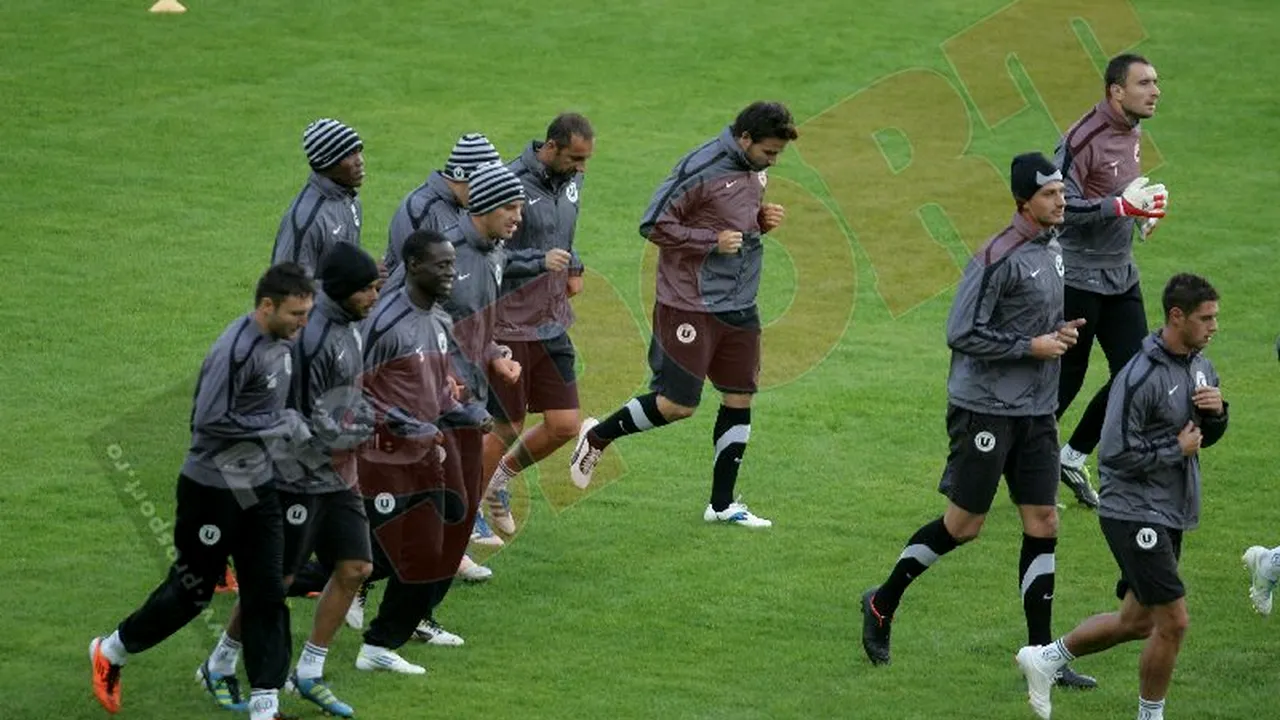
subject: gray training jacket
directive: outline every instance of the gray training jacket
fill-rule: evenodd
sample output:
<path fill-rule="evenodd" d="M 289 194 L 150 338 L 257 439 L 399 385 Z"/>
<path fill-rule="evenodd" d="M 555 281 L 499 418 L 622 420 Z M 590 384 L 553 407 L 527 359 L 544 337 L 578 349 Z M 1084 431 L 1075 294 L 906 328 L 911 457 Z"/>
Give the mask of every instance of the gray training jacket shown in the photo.
<path fill-rule="evenodd" d="M 392 218 L 388 233 L 388 244 L 384 256 L 384 264 L 389 274 L 403 262 L 401 256 L 405 240 L 414 232 L 421 229 L 427 229 L 443 232 L 448 228 L 461 222 L 465 217 L 465 208 L 461 207 L 444 177 L 438 170 L 430 174 L 425 182 L 406 196 Z"/>
<path fill-rule="evenodd" d="M 315 276 L 327 250 L 338 242 L 349 242 L 359 247 L 361 238 L 362 204 L 355 190 L 342 186 L 328 178 L 313 172 L 282 218 L 272 253 L 272 265 L 287 262 L 299 263 Z"/>
<path fill-rule="evenodd" d="M 187 477 L 206 486 L 233 489 L 267 485 L 274 477 L 272 456 L 281 456 L 293 440 L 305 441 L 310 438 L 300 414 L 285 407 L 293 371 L 290 343 L 264 335 L 251 312 L 233 321 L 215 342 L 204 359 L 195 391 L 190 425 L 192 436 L 190 449 L 180 472 Z"/>
<path fill-rule="evenodd" d="M 748 309 L 756 305 L 763 263 L 763 248 L 759 219 L 767 178 L 766 171 L 752 167 L 728 127 L 718 135 L 684 156 L 657 189 L 638 229 L 642 236 L 660 248 L 656 280 L 656 302 L 681 310 L 714 313 Z M 726 229 L 743 233 L 743 242 L 738 252 L 728 255 L 717 252 L 717 235 Z"/>
<path fill-rule="evenodd" d="M 1132 255 L 1135 218 L 1117 216 L 1114 200 L 1130 182 L 1140 176 L 1140 128 L 1103 101 L 1088 112 L 1063 135 L 1055 154 L 1055 163 L 1063 172 L 1067 205 L 1065 221 L 1060 237 L 1066 270 L 1065 284 L 1073 288 L 1105 295 L 1123 294 L 1140 280 Z"/>
<path fill-rule="evenodd" d="M 947 344 L 953 350 L 947 387 L 949 403 L 974 412 L 1007 416 L 1051 415 L 1056 411 L 1060 361 L 1035 359 L 1029 352 L 1033 337 L 1056 331 L 1063 323 L 1063 262 L 1056 228 L 1047 230 L 1017 213 L 1008 227 L 986 243 L 973 257 L 963 273 L 947 322 Z"/>
<path fill-rule="evenodd" d="M 1188 421 L 1196 423 L 1202 431 L 1202 448 L 1211 446 L 1221 438 L 1229 425 L 1226 402 L 1221 416 L 1204 415 L 1194 406 L 1192 395 L 1201 386 L 1219 387 L 1219 378 L 1210 360 L 1204 354 L 1174 355 L 1167 348 L 1159 330 L 1145 339 L 1142 351 L 1133 357 L 1113 380 L 1099 447 L 1099 516 L 1119 520 L 1150 523 L 1181 530 L 1195 529 L 1199 522 L 1201 483 L 1198 454 L 1184 457 L 1176 437 Z"/>

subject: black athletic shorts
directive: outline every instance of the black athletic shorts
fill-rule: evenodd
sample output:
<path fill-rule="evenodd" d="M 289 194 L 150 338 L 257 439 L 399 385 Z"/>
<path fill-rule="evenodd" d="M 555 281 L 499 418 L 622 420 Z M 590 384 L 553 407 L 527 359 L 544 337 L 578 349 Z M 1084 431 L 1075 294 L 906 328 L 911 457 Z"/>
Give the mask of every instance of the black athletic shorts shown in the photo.
<path fill-rule="evenodd" d="M 288 576 L 296 573 L 314 552 L 322 563 L 329 567 L 343 560 L 372 561 L 371 544 L 369 526 L 362 498 L 349 488 L 332 492 L 316 494 L 298 494 L 279 491 L 279 498 L 284 517 L 284 575 Z"/>
<path fill-rule="evenodd" d="M 1182 531 L 1155 524 L 1104 518 L 1100 518 L 1101 528 L 1120 569 L 1121 576 L 1116 587 L 1116 595 L 1121 601 L 1130 589 L 1140 604 L 1146 607 L 1165 605 L 1185 596 L 1185 587 L 1177 572 L 1181 551 Z"/>
<path fill-rule="evenodd" d="M 1057 422 L 1053 414 L 1033 416 L 1005 416 L 980 413 L 949 405 L 946 419 L 950 443 L 950 451 L 939 488 L 954 504 L 971 513 L 984 514 L 988 512 L 994 499 L 1001 476 L 1005 477 L 1011 499 L 1017 505 L 1055 506 L 1060 473 Z"/>

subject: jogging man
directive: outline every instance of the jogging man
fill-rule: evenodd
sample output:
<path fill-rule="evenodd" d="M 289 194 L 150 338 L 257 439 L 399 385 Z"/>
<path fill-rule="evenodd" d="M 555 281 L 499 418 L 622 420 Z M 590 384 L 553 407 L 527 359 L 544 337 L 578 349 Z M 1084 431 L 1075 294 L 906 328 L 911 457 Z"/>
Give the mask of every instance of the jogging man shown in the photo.
<path fill-rule="evenodd" d="M 863 647 L 872 664 L 889 664 L 891 624 L 906 588 L 942 556 L 979 536 L 1003 475 L 1022 519 L 1023 535 L 1019 566 L 1020 589 L 1028 636 L 1038 645 L 1051 638 L 1052 599 L 1054 594 L 1058 479 L 1056 405 L 1060 356 L 1077 340 L 1081 320 L 1062 320 L 1063 262 L 1057 238 L 1064 212 L 1064 186 L 1061 171 L 1039 152 L 1017 155 L 1011 163 L 1011 190 L 1017 209 L 1009 225 L 978 250 L 964 271 L 948 318 L 947 337 L 952 354 L 948 383 L 947 428 L 951 443 L 943 482 L 950 499 L 944 514 L 915 531 L 884 582 L 862 594 Z M 1094 687 L 1096 682 L 1063 668 L 1061 682 L 1077 687 Z"/>
<path fill-rule="evenodd" d="M 1077 657 L 1097 653 L 1129 641 L 1146 639 L 1139 661 L 1140 690 L 1138 720 L 1163 720 L 1164 704 L 1181 641 L 1189 624 L 1183 580 L 1177 575 L 1183 533 L 1198 526 L 1201 501 L 1199 451 L 1216 443 L 1228 428 L 1228 411 L 1214 366 L 1202 352 L 1217 330 L 1218 294 L 1205 278 L 1183 273 L 1170 279 L 1163 292 L 1164 325 L 1143 342 L 1142 350 L 1121 369 L 1112 385 L 1100 446 L 1100 504 L 1098 510 L 1102 531 L 1121 571 L 1115 592 L 1122 604 L 1117 612 L 1092 616 L 1053 644 L 1032 643 L 1018 651 L 1017 661 L 1027 681 L 1030 705 L 1040 718 L 1051 718 L 1050 693 L 1054 672 Z"/>
<path fill-rule="evenodd" d="M 1060 420 L 1084 383 L 1095 336 L 1105 352 L 1111 377 L 1139 350 L 1148 330 L 1137 268 L 1131 255 L 1135 229 L 1145 239 L 1165 212 L 1169 196 L 1163 185 L 1152 185 L 1140 172 L 1140 122 L 1153 116 L 1160 94 L 1155 69 L 1141 55 L 1123 54 L 1111 59 L 1104 74 L 1104 98 L 1064 134 L 1055 153 L 1066 183 L 1067 211 L 1060 239 L 1066 270 L 1064 304 L 1064 316 L 1085 319 L 1078 342 L 1063 357 L 1056 415 Z M 1110 385 L 1110 379 L 1093 397 L 1060 454 L 1062 480 L 1085 506 L 1097 507 L 1098 498 L 1090 483 L 1085 461 L 1099 441 Z"/>
<path fill-rule="evenodd" d="M 285 407 L 294 372 L 289 343 L 306 323 L 313 304 L 314 284 L 302 266 L 290 263 L 270 267 L 257 283 L 254 310 L 230 323 L 206 355 L 196 387 L 191 423 L 192 441 L 177 482 L 174 545 L 177 556 L 166 578 L 142 605 L 108 636 L 94 638 L 90 646 L 94 695 L 110 714 L 121 708 L 120 672 L 130 656 L 148 650 L 178 632 L 206 608 L 231 556 L 238 570 L 247 673 L 251 687 L 250 720 L 269 720 L 278 714 L 278 691 L 285 683 L 290 654 L 289 617 L 282 580 L 283 512 L 273 482 L 273 457 L 298 451 L 313 438 L 306 421 L 298 411 Z"/>
<path fill-rule="evenodd" d="M 282 218 L 272 253 L 272 263 L 295 262 L 315 273 L 323 262 L 325 254 L 335 243 L 346 242 L 359 246 L 362 217 L 362 207 L 358 192 L 365 175 L 362 140 L 354 130 L 337 120 L 325 118 L 309 124 L 303 134 L 303 148 L 312 171 L 306 183 Z"/>
<path fill-rule="evenodd" d="M 712 491 L 703 520 L 753 527 L 770 527 L 772 522 L 757 516 L 735 498 L 736 481 L 751 429 L 751 401 L 758 384 L 761 324 L 756 303 L 763 260 L 762 235 L 777 228 L 785 216 L 781 205 L 763 203 L 768 168 L 774 165 L 788 143 L 798 137 L 791 114 L 781 103 L 756 102 L 743 109 L 729 128 L 684 156 L 656 191 L 640 225 L 640 234 L 659 247 L 656 299 L 649 362 L 653 375 L 649 394 L 636 397 L 598 424 L 593 418 L 585 421 L 570 461 L 571 478 L 580 487 L 586 487 L 605 448 L 619 437 L 652 429 L 692 416 L 699 404 L 705 379 L 709 377 L 722 396 L 712 440 L 714 448 Z"/>

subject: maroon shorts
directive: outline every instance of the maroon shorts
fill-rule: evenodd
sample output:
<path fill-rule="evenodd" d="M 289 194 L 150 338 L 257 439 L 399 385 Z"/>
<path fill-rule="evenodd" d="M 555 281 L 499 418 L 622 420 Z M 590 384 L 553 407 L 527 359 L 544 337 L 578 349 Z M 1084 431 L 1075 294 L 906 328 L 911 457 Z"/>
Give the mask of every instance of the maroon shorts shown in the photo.
<path fill-rule="evenodd" d="M 653 318 L 653 334 L 649 350 L 649 362 L 653 375 L 650 386 L 653 391 L 680 405 L 693 408 L 699 404 L 705 379 L 710 378 L 715 388 L 722 393 L 753 393 L 757 391 L 761 348 L 761 331 L 758 310 L 754 306 L 744 310 L 719 313 L 711 313 L 682 310 L 656 303 Z"/>
<path fill-rule="evenodd" d="M 570 337 L 566 333 L 550 340 L 497 342 L 511 351 L 511 358 L 521 365 L 520 379 L 512 386 L 490 372 L 488 410 L 497 421 L 520 423 L 528 413 L 541 413 L 549 410 L 578 409 L 580 405 L 576 384 L 576 352 Z"/>

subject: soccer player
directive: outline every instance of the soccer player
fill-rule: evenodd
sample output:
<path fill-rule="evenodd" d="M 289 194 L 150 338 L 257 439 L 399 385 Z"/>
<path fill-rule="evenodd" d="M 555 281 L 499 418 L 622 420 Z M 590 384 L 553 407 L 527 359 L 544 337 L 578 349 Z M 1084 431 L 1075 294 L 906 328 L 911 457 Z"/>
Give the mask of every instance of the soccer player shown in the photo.
<path fill-rule="evenodd" d="M 110 714 L 121 708 L 120 672 L 130 656 L 155 646 L 184 627 L 208 605 L 230 555 L 238 568 L 247 672 L 251 687 L 250 720 L 265 720 L 278 716 L 278 690 L 285 682 L 290 654 L 289 617 L 282 580 L 283 513 L 274 483 L 272 456 L 304 447 L 313 437 L 302 414 L 285 406 L 294 373 L 289 342 L 305 324 L 313 304 L 314 285 L 308 272 L 298 264 L 286 263 L 268 268 L 257 284 L 254 310 L 232 322 L 215 342 L 203 362 L 194 397 L 190 449 L 177 480 L 174 543 L 177 556 L 167 576 L 144 603 L 108 636 L 94 638 L 89 648 L 95 697 Z"/>
<path fill-rule="evenodd" d="M 395 651 L 409 639 L 429 606 L 437 581 L 452 576 L 458 567 L 458 557 L 448 569 L 442 563 L 447 526 L 465 525 L 465 491 L 457 452 L 447 446 L 445 431 L 475 427 L 487 432 L 493 421 L 482 408 L 457 402 L 457 385 L 450 376 L 451 321 L 438 305 L 448 299 L 453 285 L 456 253 L 452 244 L 439 232 L 424 229 L 407 237 L 401 259 L 407 283 L 382 299 L 361 327 L 366 340 L 363 392 L 378 414 L 374 438 L 359 449 L 359 482 L 371 525 L 375 579 L 389 579 L 377 616 L 368 626 L 355 664 L 358 669 L 423 674 L 426 669 L 404 659 Z"/>
<path fill-rule="evenodd" d="M 1065 267 L 1064 316 L 1085 319 L 1078 342 L 1063 357 L 1056 416 L 1062 418 L 1084 383 L 1095 336 L 1105 352 L 1111 377 L 1139 350 L 1148 330 L 1137 268 L 1131 255 L 1135 229 L 1145 239 L 1165 213 L 1169 195 L 1163 185 L 1152 185 L 1140 174 L 1140 122 L 1153 116 L 1160 93 L 1156 71 L 1145 58 L 1125 53 L 1110 60 L 1104 74 L 1104 98 L 1069 129 L 1059 143 L 1055 160 L 1065 176 L 1067 205 L 1065 221 L 1060 238 Z M 1111 380 L 1093 396 L 1071 436 L 1060 450 L 1061 478 L 1082 504 L 1096 508 L 1099 498 L 1090 483 L 1086 460 L 1099 441 Z"/>
<path fill-rule="evenodd" d="M 489 377 L 508 386 L 520 381 L 521 365 L 504 353 L 494 340 L 500 284 L 507 278 L 529 277 L 545 272 L 564 272 L 570 261 L 570 254 L 562 249 L 525 248 L 508 252 L 502 243 L 516 232 L 526 200 L 521 181 L 503 164 L 492 164 L 475 171 L 470 180 L 471 200 L 467 218 L 446 232 L 456 251 L 455 276 L 449 297 L 440 304 L 453 320 L 456 346 L 451 349 L 454 375 L 465 388 L 465 401 L 476 414 L 484 413 L 489 394 Z M 482 434 L 475 429 L 458 429 L 452 433 L 453 446 L 459 454 L 466 499 L 466 521 L 445 528 L 444 565 L 462 560 L 485 488 L 482 470 Z M 415 632 L 415 638 L 437 645 L 463 645 L 463 638 L 442 628 L 434 619 L 434 612 L 451 587 L 453 576 L 436 581 L 428 613 Z"/>
<path fill-rule="evenodd" d="M 353 708 L 337 699 L 322 677 L 327 650 L 360 586 L 372 571 L 368 520 L 361 497 L 356 491 L 356 461 L 351 449 L 368 439 L 373 429 L 372 410 L 360 395 L 360 377 L 363 371 L 363 342 L 356 324 L 368 315 L 378 295 L 379 273 L 375 259 L 354 244 L 342 243 L 329 250 L 319 272 L 323 285 L 306 326 L 292 350 L 293 365 L 297 370 L 287 404 L 308 419 L 316 444 L 296 455 L 276 458 L 277 488 L 284 514 L 284 575 L 286 587 L 297 570 L 314 550 L 326 566 L 334 568 L 317 604 L 312 631 L 290 680 L 301 696 L 337 717 L 353 717 Z M 239 710 L 240 699 L 235 677 L 241 642 L 240 605 L 236 605 L 215 650 L 198 671 L 198 678 L 220 706 Z"/>
<path fill-rule="evenodd" d="M 948 384 L 947 428 L 951 443 L 944 477 L 949 500 L 945 513 L 915 531 L 884 582 L 862 594 L 863 647 L 872 664 L 889 664 L 891 623 L 907 587 L 945 554 L 978 537 L 1003 475 L 1022 519 L 1023 534 L 1019 566 L 1020 587 L 1028 636 L 1035 645 L 1050 640 L 1058 520 L 1056 502 L 1058 482 L 1056 405 L 1060 356 L 1077 341 L 1080 319 L 1064 322 L 1062 313 L 1063 263 L 1057 238 L 1065 206 L 1063 173 L 1039 152 L 1016 155 L 1011 164 L 1011 190 L 1017 209 L 1009 225 L 979 249 L 964 270 L 947 322 L 947 340 L 952 352 Z M 1096 683 L 1065 668 L 1060 683 L 1092 688 Z"/>
<path fill-rule="evenodd" d="M 338 120 L 323 118 L 308 125 L 303 134 L 303 149 L 313 172 L 282 218 L 272 253 L 272 263 L 289 262 L 298 263 L 313 273 L 318 270 L 327 252 L 335 243 L 346 242 L 359 246 L 362 218 L 362 207 L 358 192 L 365 175 L 362 139 L 354 130 Z"/>
<path fill-rule="evenodd" d="M 770 527 L 772 522 L 757 516 L 735 498 L 735 484 L 751 430 L 751 399 L 757 388 L 761 326 L 756 302 L 763 259 L 762 235 L 778 227 L 785 214 L 781 205 L 763 203 L 767 170 L 798 135 L 790 112 L 780 103 L 756 102 L 743 109 L 729 127 L 683 157 L 656 191 L 639 227 L 641 235 L 659 247 L 657 290 L 649 362 L 653 375 L 649 394 L 636 397 L 598 424 L 593 418 L 585 421 L 570 461 L 571 479 L 580 487 L 586 487 L 605 448 L 619 437 L 652 429 L 692 416 L 699 404 L 706 377 L 723 394 L 713 433 L 714 454 L 712 490 L 703 520 L 753 527 Z"/>
<path fill-rule="evenodd" d="M 495 419 L 495 431 L 485 438 L 485 477 L 490 479 L 489 519 L 501 531 L 510 535 L 516 530 L 506 486 L 522 469 L 536 463 L 576 437 L 581 423 L 575 371 L 576 352 L 568 332 L 575 318 L 568 299 L 581 290 L 584 269 L 573 249 L 582 186 L 587 163 L 594 151 L 594 131 L 587 118 L 572 112 L 558 115 L 548 126 L 544 142 L 533 141 L 509 167 L 522 182 L 527 200 L 520 225 L 507 245 L 512 251 L 562 249 L 574 257 L 567 270 L 552 271 L 534 278 L 504 277 L 495 338 L 523 368 L 519 381 L 511 385 L 492 377 L 489 410 Z M 521 434 L 528 413 L 541 413 L 544 421 Z"/>
<path fill-rule="evenodd" d="M 1183 533 L 1198 526 L 1201 491 L 1199 452 L 1221 439 L 1228 426 L 1228 407 L 1219 388 L 1219 376 L 1203 351 L 1217 330 L 1218 293 L 1203 277 L 1180 273 L 1169 280 L 1163 291 L 1164 326 L 1144 340 L 1141 352 L 1126 363 L 1113 382 L 1099 448 L 1100 502 L 1098 513 L 1102 530 L 1121 571 L 1115 594 L 1122 601 L 1118 612 L 1095 615 L 1052 644 L 1033 643 L 1020 649 L 1016 659 L 1027 681 L 1031 706 L 1040 718 L 1051 717 L 1050 689 L 1055 671 L 1074 658 L 1096 653 L 1129 641 L 1146 639 L 1139 663 L 1140 687 L 1138 720 L 1163 720 L 1163 709 L 1177 655 L 1189 622 L 1183 583 L 1177 572 Z"/>
<path fill-rule="evenodd" d="M 465 220 L 464 211 L 468 203 L 468 186 L 470 177 L 480 165 L 501 162 L 498 152 L 484 134 L 470 133 L 461 136 L 456 142 L 442 171 L 433 171 L 425 182 L 407 195 L 394 215 L 389 227 L 388 244 L 383 262 L 388 272 L 393 272 L 400 263 L 400 256 L 404 241 L 411 233 L 420 229 L 431 229 L 441 232 Z"/>

